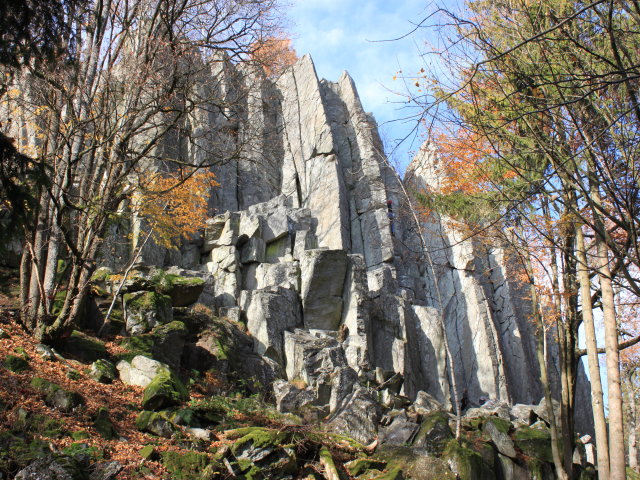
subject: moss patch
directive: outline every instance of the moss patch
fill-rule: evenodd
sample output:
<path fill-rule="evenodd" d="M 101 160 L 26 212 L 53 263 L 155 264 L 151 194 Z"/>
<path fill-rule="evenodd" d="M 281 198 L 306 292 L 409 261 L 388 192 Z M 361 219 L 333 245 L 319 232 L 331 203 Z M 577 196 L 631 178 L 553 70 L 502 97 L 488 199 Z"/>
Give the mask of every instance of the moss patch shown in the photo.
<path fill-rule="evenodd" d="M 29 364 L 27 360 L 20 356 L 10 354 L 6 356 L 6 357 L 3 363 L 4 367 L 10 371 L 16 373 L 21 373 L 29 369 Z"/>
<path fill-rule="evenodd" d="M 495 474 L 484 462 L 481 454 L 464 445 L 459 445 L 457 441 L 454 439 L 449 441 L 443 453 L 443 458 L 447 461 L 451 468 L 451 470 L 457 474 L 460 480 L 489 480 L 495 478 Z"/>
<path fill-rule="evenodd" d="M 161 369 L 149 385 L 145 388 L 141 406 L 146 410 L 157 410 L 176 405 L 189 399 L 189 394 L 183 383 L 170 371 L 166 369 Z"/>
<path fill-rule="evenodd" d="M 172 474 L 172 478 L 179 480 L 185 480 L 197 478 L 201 472 L 205 469 L 208 463 L 208 458 L 207 454 L 190 451 L 168 451 L 162 453 L 162 462 L 166 469 Z"/>
<path fill-rule="evenodd" d="M 78 331 L 73 331 L 71 335 L 64 341 L 62 347 L 63 351 L 79 359 L 84 362 L 89 363 L 108 357 L 108 353 L 104 343 L 95 338 Z"/>
<path fill-rule="evenodd" d="M 551 445 L 551 436 L 549 431 L 545 429 L 536 429 L 528 427 L 521 427 L 516 430 L 514 437 L 515 443 L 518 448 L 520 448 L 525 455 L 548 462 L 552 463 L 553 459 Z"/>
<path fill-rule="evenodd" d="M 45 379 L 38 377 L 34 377 L 31 382 L 32 387 L 44 396 L 45 403 L 51 407 L 56 408 L 63 412 L 69 412 L 79 406 L 84 404 L 84 399 L 78 394 L 74 392 L 68 391 L 53 383 Z"/>

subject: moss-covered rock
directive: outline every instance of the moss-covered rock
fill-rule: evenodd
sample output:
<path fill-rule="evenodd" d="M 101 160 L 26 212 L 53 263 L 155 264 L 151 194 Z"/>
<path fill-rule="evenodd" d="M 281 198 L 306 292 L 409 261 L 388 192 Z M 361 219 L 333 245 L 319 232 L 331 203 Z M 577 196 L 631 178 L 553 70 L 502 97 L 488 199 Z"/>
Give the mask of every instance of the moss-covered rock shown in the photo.
<path fill-rule="evenodd" d="M 156 292 L 140 291 L 141 292 L 128 293 L 123 296 L 124 306 L 125 324 L 127 332 L 131 335 L 137 335 L 148 332 L 157 325 L 168 323 L 173 320 L 172 303 L 170 297 Z"/>
<path fill-rule="evenodd" d="M 17 373 L 21 373 L 29 369 L 29 362 L 21 356 L 18 356 L 10 354 L 5 357 L 3 364 L 5 368 L 12 372 Z"/>
<path fill-rule="evenodd" d="M 93 379 L 94 381 L 105 384 L 109 384 L 117 378 L 117 371 L 115 365 L 111 362 L 105 359 L 101 359 L 92 363 L 89 374 L 89 377 Z"/>
<path fill-rule="evenodd" d="M 190 480 L 198 477 L 209 463 L 208 454 L 190 451 L 167 451 L 162 453 L 162 462 L 166 469 L 172 474 L 172 478 L 178 480 Z"/>
<path fill-rule="evenodd" d="M 65 339 L 62 345 L 62 348 L 64 352 L 77 358 L 84 362 L 91 362 L 108 357 L 108 352 L 103 342 L 95 338 L 78 331 L 73 331 L 71 335 Z"/>
<path fill-rule="evenodd" d="M 74 409 L 84 404 L 84 400 L 81 395 L 75 392 L 68 391 L 53 383 L 45 379 L 38 377 L 34 377 L 31 382 L 31 386 L 43 395 L 46 404 L 63 412 L 68 413 Z"/>
<path fill-rule="evenodd" d="M 157 460 L 161 457 L 160 456 L 157 451 L 153 445 L 146 445 L 146 446 L 141 449 L 140 449 L 139 453 L 141 457 L 145 460 L 153 461 Z"/>
<path fill-rule="evenodd" d="M 151 349 L 153 358 L 165 363 L 173 368 L 178 369 L 180 365 L 183 350 L 188 333 L 188 331 L 184 323 L 180 321 L 173 321 L 167 324 L 160 325 L 153 329 L 151 334 L 152 340 L 152 345 Z"/>
<path fill-rule="evenodd" d="M 440 411 L 434 411 L 426 415 L 415 438 L 412 446 L 416 448 L 425 449 L 430 455 L 438 456 L 442 453 L 447 444 L 454 436 L 449 425 L 449 416 L 446 412 Z"/>
<path fill-rule="evenodd" d="M 392 446 L 382 445 L 376 451 L 375 458 L 387 463 L 387 472 L 392 472 L 399 469 L 409 478 L 413 480 L 456 480 L 455 476 L 448 467 L 445 461 L 439 458 L 425 455 L 422 450 L 418 450 L 405 446 Z M 370 478 L 369 474 L 365 473 L 362 478 Z M 374 479 L 377 474 L 373 472 L 369 472 Z"/>
<path fill-rule="evenodd" d="M 6 431 L 0 431 L 0 462 L 0 473 L 6 478 L 12 478 L 15 473 L 39 458 L 45 457 L 50 454 L 50 448 L 47 442 L 37 439 L 33 439 L 28 436 L 22 435 L 18 436 Z"/>
<path fill-rule="evenodd" d="M 227 438 L 236 439 L 231 448 L 231 452 L 237 457 L 245 449 L 249 446 L 256 448 L 271 447 L 277 447 L 285 443 L 288 434 L 280 430 L 257 427 L 247 427 L 227 432 Z"/>
<path fill-rule="evenodd" d="M 553 461 L 551 442 L 551 435 L 548 429 L 540 429 L 523 426 L 515 430 L 514 439 L 516 445 L 526 456 L 552 463 Z"/>
<path fill-rule="evenodd" d="M 160 271 L 152 279 L 156 292 L 167 295 L 171 298 L 174 307 L 178 307 L 189 306 L 196 302 L 203 290 L 205 283 L 203 279 L 196 277 L 185 277 Z"/>
<path fill-rule="evenodd" d="M 141 431 L 151 433 L 155 435 L 167 438 L 170 438 L 177 429 L 169 419 L 170 412 L 159 412 L 147 411 L 143 411 L 137 416 L 135 424 L 136 428 Z"/>
<path fill-rule="evenodd" d="M 446 461 L 453 472 L 457 475 L 460 480 L 491 480 L 495 479 L 495 474 L 493 470 L 490 466 L 486 465 L 481 454 L 465 445 L 461 445 L 454 439 L 449 441 L 443 453 L 442 458 Z"/>
<path fill-rule="evenodd" d="M 189 399 L 189 394 L 183 383 L 168 369 L 161 369 L 149 385 L 145 388 L 141 406 L 146 410 L 160 410 L 172 406 L 177 405 Z"/>
<path fill-rule="evenodd" d="M 345 464 L 345 467 L 351 476 L 356 477 L 366 472 L 371 470 L 375 470 L 381 472 L 386 468 L 387 463 L 383 461 L 371 458 L 359 458 Z"/>
<path fill-rule="evenodd" d="M 45 479 L 68 480 L 86 480 L 87 477 L 80 464 L 74 457 L 66 455 L 50 454 L 45 456 L 39 457 L 30 463 L 16 475 L 16 478 L 25 479 Z"/>
<path fill-rule="evenodd" d="M 109 417 L 109 410 L 105 407 L 100 407 L 93 418 L 93 424 L 97 432 L 104 438 L 109 440 L 117 437 L 117 433 L 115 428 Z"/>

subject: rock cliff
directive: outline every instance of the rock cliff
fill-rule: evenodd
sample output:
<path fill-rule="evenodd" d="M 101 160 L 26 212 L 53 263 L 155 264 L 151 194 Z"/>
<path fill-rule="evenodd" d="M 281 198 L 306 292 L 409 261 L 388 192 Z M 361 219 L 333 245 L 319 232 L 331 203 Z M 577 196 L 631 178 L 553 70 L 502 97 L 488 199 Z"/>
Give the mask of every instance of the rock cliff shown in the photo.
<path fill-rule="evenodd" d="M 158 266 L 176 265 L 206 281 L 199 301 L 231 318 L 244 321 L 253 338 L 255 352 L 281 368 L 285 378 L 275 388 L 278 401 L 288 398 L 328 407 L 331 422 L 345 422 L 348 408 L 368 409 L 372 418 L 380 414 L 365 385 L 376 385 L 386 405 L 398 405 L 416 400 L 423 392 L 444 405 L 451 405 L 452 397 L 443 326 L 450 344 L 459 394 L 472 406 L 487 402 L 537 404 L 542 394 L 527 301 L 507 251 L 499 248 L 489 249 L 462 237 L 442 217 L 424 221 L 413 215 L 411 191 L 432 187 L 437 180 L 437 159 L 428 149 L 421 151 L 409 166 L 403 183 L 387 162 L 374 118 L 364 112 L 352 79 L 345 73 L 336 83 L 318 79 L 311 57 L 306 56 L 275 81 L 228 63 L 212 69 L 212 78 L 203 80 L 202 89 L 217 89 L 228 108 L 207 107 L 193 113 L 185 130 L 190 132 L 188 141 L 175 132 L 158 148 L 158 155 L 174 156 L 193 163 L 227 157 L 236 159 L 213 167 L 222 186 L 211 192 L 212 215 L 202 236 L 173 252 L 151 244 L 142 253 L 142 262 Z M 122 265 L 117 252 L 105 250 L 104 263 L 116 268 Z M 578 401 L 589 410 L 588 383 L 581 381 Z M 367 426 L 352 427 L 367 441 L 372 435 Z M 577 427 L 588 432 L 589 422 L 581 422 Z"/>

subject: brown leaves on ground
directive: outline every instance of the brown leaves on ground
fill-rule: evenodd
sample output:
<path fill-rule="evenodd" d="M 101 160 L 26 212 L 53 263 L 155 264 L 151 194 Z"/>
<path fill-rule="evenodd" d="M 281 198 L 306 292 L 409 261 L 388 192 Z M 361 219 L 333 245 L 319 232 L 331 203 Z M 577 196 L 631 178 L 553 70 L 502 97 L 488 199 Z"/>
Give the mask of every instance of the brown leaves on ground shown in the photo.
<path fill-rule="evenodd" d="M 108 459 L 120 462 L 125 468 L 118 478 L 123 480 L 143 478 L 136 469 L 143 462 L 138 450 L 150 443 L 155 444 L 158 451 L 178 448 L 171 444 L 171 440 L 155 437 L 138 431 L 135 427 L 135 420 L 140 409 L 143 388 L 124 385 L 118 380 L 108 385 L 98 383 L 88 377 L 89 366 L 73 360 L 59 361 L 47 361 L 41 358 L 36 351 L 36 343 L 4 310 L 0 315 L 0 326 L 10 337 L 0 340 L 0 363 L 8 354 L 14 354 L 22 348 L 30 358 L 28 371 L 18 374 L 2 369 L 0 377 L 0 402 L 6 405 L 5 415 L 0 416 L 0 429 L 11 429 L 19 408 L 23 408 L 33 414 L 38 414 L 61 421 L 65 429 L 70 433 L 81 430 L 89 433 L 89 438 L 81 441 L 102 450 Z M 40 395 L 29 385 L 34 376 L 39 376 L 57 384 L 63 388 L 81 394 L 87 405 L 68 415 L 46 406 Z M 100 407 L 107 407 L 110 418 L 121 439 L 107 440 L 100 436 L 93 426 L 92 418 Z M 146 478 L 167 478 L 167 473 L 159 462 L 144 461 L 149 473 Z M 60 450 L 75 442 L 69 435 L 61 438 L 46 438 L 54 450 Z M 81 373 L 79 380 L 73 380 L 67 377 L 67 371 L 74 369 Z M 106 343 L 107 349 L 114 349 L 114 344 Z"/>

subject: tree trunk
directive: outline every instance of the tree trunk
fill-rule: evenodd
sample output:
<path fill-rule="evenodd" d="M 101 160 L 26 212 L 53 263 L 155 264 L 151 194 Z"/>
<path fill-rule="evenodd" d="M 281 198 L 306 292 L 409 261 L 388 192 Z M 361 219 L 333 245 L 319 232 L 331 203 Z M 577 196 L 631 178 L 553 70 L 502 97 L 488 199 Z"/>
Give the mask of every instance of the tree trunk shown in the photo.
<path fill-rule="evenodd" d="M 637 419 L 636 390 L 631 382 L 633 381 L 630 377 L 629 382 L 629 388 L 628 403 L 629 411 L 628 426 L 629 430 L 628 437 L 628 457 L 629 467 L 638 473 L 638 459 L 637 436 Z"/>
<path fill-rule="evenodd" d="M 580 284 L 580 294 L 582 305 L 582 317 L 585 328 L 586 346 L 591 387 L 592 407 L 593 411 L 597 451 L 597 459 L 598 479 L 603 480 L 609 480 L 609 453 L 607 433 L 607 427 L 605 415 L 600 371 L 595 328 L 591 297 L 591 284 L 589 275 L 584 236 L 580 225 L 576 229 L 577 248 L 576 252 L 578 260 L 578 277 Z"/>
<path fill-rule="evenodd" d="M 550 421 L 551 444 L 553 460 L 557 476 L 559 480 L 569 480 L 569 476 L 564 466 L 562 451 L 552 400 L 551 389 L 547 371 L 547 365 L 545 351 L 546 333 L 543 320 L 540 313 L 540 307 L 536 288 L 533 282 L 533 270 L 529 258 L 525 257 L 526 268 L 530 283 L 530 290 L 533 314 L 536 321 L 537 338 L 536 347 L 536 354 L 540 370 L 541 382 L 543 387 L 545 399 L 548 407 L 548 414 Z"/>

